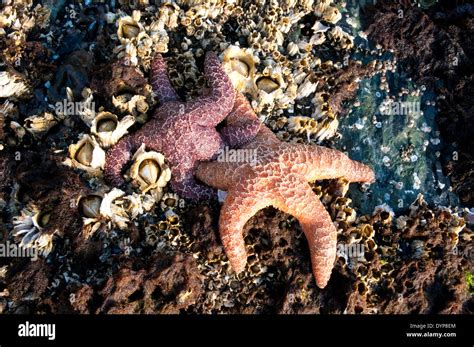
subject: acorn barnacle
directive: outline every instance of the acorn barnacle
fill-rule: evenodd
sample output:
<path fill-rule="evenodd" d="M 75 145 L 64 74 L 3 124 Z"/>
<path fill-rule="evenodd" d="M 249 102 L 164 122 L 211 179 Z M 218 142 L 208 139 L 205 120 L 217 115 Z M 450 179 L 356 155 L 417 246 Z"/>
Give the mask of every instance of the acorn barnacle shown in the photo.
<path fill-rule="evenodd" d="M 116 115 L 109 112 L 101 112 L 93 119 L 91 127 L 91 133 L 95 135 L 102 146 L 106 148 L 117 143 L 119 139 L 128 133 L 128 128 L 132 126 L 135 122 L 135 118 L 130 115 L 123 117 L 120 121 Z"/>
<path fill-rule="evenodd" d="M 162 190 L 170 179 L 171 177 L 171 171 L 165 161 L 164 156 L 160 153 L 152 151 L 148 152 L 144 150 L 146 146 L 142 145 L 135 154 L 133 158 L 133 163 L 130 169 L 130 177 L 134 185 L 138 186 L 140 190 L 144 193 L 150 192 L 157 201 L 162 197 Z"/>
<path fill-rule="evenodd" d="M 86 134 L 75 144 L 71 144 L 69 147 L 69 156 L 71 157 L 66 159 L 65 164 L 69 166 L 83 170 L 92 175 L 96 176 L 100 176 L 100 175 L 105 163 L 105 152 L 94 138 Z"/>

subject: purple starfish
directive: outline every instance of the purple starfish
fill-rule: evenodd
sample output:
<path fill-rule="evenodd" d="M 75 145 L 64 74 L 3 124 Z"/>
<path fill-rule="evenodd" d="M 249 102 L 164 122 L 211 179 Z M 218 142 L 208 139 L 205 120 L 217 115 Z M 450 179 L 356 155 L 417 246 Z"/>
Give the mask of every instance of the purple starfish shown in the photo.
<path fill-rule="evenodd" d="M 233 110 L 235 93 L 229 78 L 223 70 L 217 56 L 211 52 L 207 52 L 205 60 L 205 76 L 211 89 L 204 91 L 201 96 L 188 102 L 182 102 L 171 85 L 167 75 L 166 64 L 161 55 L 157 54 L 152 64 L 151 77 L 151 83 L 156 94 L 162 105 L 154 112 L 153 118 L 138 131 L 123 138 L 107 152 L 105 170 L 105 177 L 111 183 L 118 186 L 124 183 L 121 172 L 133 152 L 143 143 L 149 149 L 162 153 L 170 165 L 172 174 L 171 185 L 174 191 L 186 198 L 197 200 L 214 198 L 216 195 L 214 190 L 197 182 L 194 177 L 195 168 L 198 161 L 209 160 L 215 157 L 224 146 L 224 142 L 215 128 Z M 235 133 L 240 132 L 238 123 L 230 124 L 223 128 L 225 134 L 233 139 Z"/>

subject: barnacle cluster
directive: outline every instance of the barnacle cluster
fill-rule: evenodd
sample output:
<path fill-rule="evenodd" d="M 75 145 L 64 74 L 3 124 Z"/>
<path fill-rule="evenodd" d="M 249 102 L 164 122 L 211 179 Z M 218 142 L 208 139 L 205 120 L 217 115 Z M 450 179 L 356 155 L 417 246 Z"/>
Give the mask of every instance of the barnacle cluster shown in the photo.
<path fill-rule="evenodd" d="M 331 110 L 329 105 L 326 102 L 322 107 L 318 107 L 320 111 L 319 115 L 311 117 L 305 116 L 293 116 L 288 119 L 288 131 L 298 134 L 306 134 L 309 140 L 311 136 L 314 136 L 319 142 L 332 137 L 336 134 L 339 122 Z M 281 131 L 276 134 L 282 134 Z"/>
<path fill-rule="evenodd" d="M 26 76 L 18 71 L 19 68 L 26 64 L 26 60 L 27 36 L 34 27 L 45 28 L 49 23 L 49 18 L 50 12 L 48 8 L 38 3 L 33 9 L 31 1 L 16 5 L 14 2 L 6 1 L 0 14 L 0 37 L 2 42 L 1 46 L 4 62 L 10 66 L 9 70 L 0 72 L 0 84 L 1 88 L 0 97 L 26 97 L 31 90 L 31 85 L 35 82 L 27 79 Z"/>
<path fill-rule="evenodd" d="M 97 179 L 101 180 L 105 163 L 105 151 L 120 140 L 136 122 L 142 122 L 147 119 L 142 117 L 148 111 L 149 103 L 153 103 L 150 85 L 139 83 L 141 76 L 134 68 L 114 64 L 110 78 L 117 86 L 109 87 L 105 94 L 117 112 L 117 114 L 102 109 L 96 114 L 92 89 L 86 88 L 82 91 L 83 102 L 86 106 L 81 109 L 79 115 L 84 123 L 89 127 L 90 134 L 83 134 L 78 142 L 69 146 L 69 157 L 64 161 L 65 165 L 81 170 L 86 178 L 93 182 Z M 143 144 L 133 155 L 132 164 L 126 175 L 135 191 L 129 194 L 117 188 L 107 191 L 106 187 L 99 184 L 95 193 L 79 198 L 77 207 L 81 213 L 84 223 L 84 236 L 89 237 L 99 230 L 126 229 L 131 221 L 151 210 L 160 201 L 164 188 L 172 176 L 162 154 L 153 151 L 147 152 Z M 68 101 L 72 102 L 74 99 L 70 90 L 67 90 Z"/>
<path fill-rule="evenodd" d="M 433 281 L 436 281 L 435 276 L 446 278 L 453 276 L 460 271 L 456 264 L 465 262 L 469 257 L 469 250 L 472 245 L 473 232 L 466 228 L 465 216 L 466 211 L 441 207 L 431 209 L 420 194 L 410 207 L 407 215 L 396 216 L 386 204 L 376 208 L 372 216 L 363 216 L 339 222 L 343 234 L 338 239 L 347 245 L 362 244 L 362 255 L 348 262 L 346 254 L 339 258 L 340 264 L 345 264 L 355 276 L 353 284 L 354 291 L 345 310 L 352 313 L 378 313 L 409 312 L 405 307 L 407 302 L 421 310 L 426 310 L 425 298 L 417 296 L 418 291 Z M 450 300 L 462 302 L 465 295 L 466 283 L 460 283 Z M 455 312 L 463 308 L 455 307 L 447 303 L 444 307 L 447 312 Z M 424 277 L 420 272 L 426 271 Z M 385 304 L 393 300 L 390 304 Z"/>
<path fill-rule="evenodd" d="M 343 18 L 342 10 L 331 1 L 270 1 L 262 6 L 242 1 L 227 3 L 223 2 L 179 1 L 159 5 L 153 14 L 153 6 L 133 6 L 133 13 L 121 12 L 108 16 L 110 21 L 114 20 L 117 28 L 117 53 L 120 58 L 127 57 L 132 63 L 148 71 L 151 52 L 172 52 L 169 74 L 172 85 L 184 88 L 189 97 L 202 87 L 203 81 L 196 64 L 196 59 L 200 59 L 207 50 L 221 51 L 222 62 L 236 89 L 251 96 L 254 109 L 267 121 L 280 117 L 292 117 L 297 106 L 302 116 L 314 119 L 319 124 L 309 121 L 304 133 L 312 135 L 313 140 L 320 141 L 331 138 L 336 134 L 338 123 L 335 114 L 327 103 L 322 103 L 314 94 L 329 91 L 335 79 L 328 76 L 333 72 L 344 68 L 343 63 L 353 48 L 353 36 L 336 24 Z M 335 47 L 338 61 L 329 60 L 320 52 L 320 46 Z M 284 128 L 280 131 L 283 137 L 291 137 L 304 131 Z M 173 35 L 179 35 L 182 39 L 180 45 L 169 48 L 169 38 Z M 238 37 L 239 41 L 233 41 L 233 37 Z M 233 35 L 225 35 L 231 31 Z"/>
<path fill-rule="evenodd" d="M 4 145 L 22 145 L 30 142 L 30 135 L 35 143 L 49 142 L 52 151 L 64 152 L 64 140 L 60 140 L 61 144 L 47 136 L 54 129 L 65 127 L 73 130 L 67 132 L 68 154 L 63 163 L 79 172 L 87 182 L 89 193 L 71 196 L 71 202 L 65 211 L 57 211 L 59 215 L 63 213 L 80 215 L 83 220 L 83 234 L 87 239 L 98 229 L 104 230 L 123 229 L 133 220 L 151 210 L 159 200 L 170 177 L 170 172 L 161 153 L 147 152 L 142 148 L 134 156 L 134 162 L 127 175 L 136 189 L 130 194 L 117 189 L 110 189 L 103 185 L 102 175 L 105 159 L 105 150 L 123 137 L 136 122 L 141 123 L 146 122 L 148 110 L 155 104 L 151 88 L 140 72 L 124 59 L 119 62 L 99 66 L 97 76 L 104 79 L 98 81 L 87 77 L 90 66 L 79 66 L 76 61 L 92 62 L 91 54 L 79 50 L 71 53 L 56 74 L 57 82 L 48 80 L 53 74 L 49 72 L 38 77 L 40 81 L 26 78 L 35 76 L 35 67 L 32 61 L 42 49 L 28 42 L 29 33 L 33 27 L 43 31 L 43 36 L 50 48 L 56 44 L 53 32 L 47 33 L 50 15 L 56 16 L 54 9 L 40 4 L 33 8 L 31 2 L 2 5 L 0 17 L 0 31 L 4 61 L 13 68 L 0 72 L 1 98 L 9 98 L 2 104 L 0 120 L 2 149 Z M 13 233 L 17 236 L 22 235 L 22 243 L 39 246 L 42 250 L 47 243 L 41 241 L 48 238 L 46 256 L 52 248 L 52 234 L 42 234 L 42 226 L 35 222 L 34 214 L 28 219 L 31 213 L 26 209 L 17 218 L 19 223 Z M 139 26 L 139 11 L 120 21 L 118 36 L 123 44 L 137 44 L 138 52 L 152 54 L 146 39 L 134 31 L 134 25 Z M 44 84 L 48 94 L 43 105 L 27 112 L 27 116 L 18 116 L 17 101 L 31 96 L 30 92 L 41 80 L 47 80 Z M 84 6 L 66 5 L 64 17 L 72 28 L 79 15 L 82 20 L 89 21 Z M 89 130 L 78 134 L 74 130 L 78 123 L 78 118 Z M 104 18 L 112 24 L 121 15 L 108 12 Z M 97 98 L 106 101 L 100 107 L 96 107 Z M 151 31 L 159 32 L 154 25 Z M 87 61 L 79 59 L 87 55 Z M 156 35 L 151 35 L 154 44 Z M 50 64 L 49 69 L 56 67 Z M 17 156 L 20 161 L 21 153 Z"/>

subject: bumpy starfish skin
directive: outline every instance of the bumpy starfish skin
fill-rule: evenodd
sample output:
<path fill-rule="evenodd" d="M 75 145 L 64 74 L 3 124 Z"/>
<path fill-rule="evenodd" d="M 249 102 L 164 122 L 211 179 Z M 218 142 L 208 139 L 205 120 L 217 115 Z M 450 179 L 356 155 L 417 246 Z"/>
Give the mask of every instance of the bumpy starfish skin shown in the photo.
<path fill-rule="evenodd" d="M 150 149 L 164 154 L 170 165 L 172 174 L 171 181 L 172 188 L 183 197 L 196 200 L 213 198 L 215 194 L 214 190 L 195 181 L 194 176 L 196 161 L 213 159 L 224 144 L 215 127 L 229 114 L 234 104 L 234 90 L 216 55 L 211 52 L 206 54 L 205 63 L 205 75 L 209 83 L 210 89 L 206 93 L 195 99 L 187 102 L 182 102 L 174 90 L 167 76 L 166 65 L 161 55 L 157 55 L 152 64 L 152 70 L 151 83 L 162 105 L 154 113 L 153 118 L 138 131 L 123 138 L 112 148 L 107 152 L 105 170 L 105 178 L 114 185 L 120 185 L 124 183 L 121 172 L 133 152 L 143 143 Z"/>
<path fill-rule="evenodd" d="M 262 125 L 256 137 L 240 149 L 243 150 L 257 150 L 257 163 L 208 162 L 199 164 L 196 174 L 199 179 L 209 185 L 227 192 L 220 215 L 219 226 L 222 241 L 232 267 L 237 272 L 243 271 L 247 261 L 243 232 L 244 224 L 258 211 L 269 206 L 273 206 L 297 218 L 307 238 L 311 257 L 313 273 L 319 287 L 324 288 L 329 280 L 336 255 L 337 231 L 327 211 L 313 192 L 308 183 L 317 180 L 345 177 L 351 182 L 374 182 L 374 172 L 364 164 L 352 160 L 337 150 L 316 146 L 281 142 L 268 128 Z M 238 109 L 241 119 L 255 120 L 256 116 L 243 95 L 236 95 L 236 102 L 240 105 Z"/>
<path fill-rule="evenodd" d="M 220 133 L 226 145 L 233 148 L 240 147 L 254 139 L 261 128 L 262 124 L 253 112 L 253 110 L 249 109 L 249 105 L 247 100 L 243 94 L 236 92 L 234 106 L 232 110 L 226 119 L 226 126 L 221 129 Z"/>

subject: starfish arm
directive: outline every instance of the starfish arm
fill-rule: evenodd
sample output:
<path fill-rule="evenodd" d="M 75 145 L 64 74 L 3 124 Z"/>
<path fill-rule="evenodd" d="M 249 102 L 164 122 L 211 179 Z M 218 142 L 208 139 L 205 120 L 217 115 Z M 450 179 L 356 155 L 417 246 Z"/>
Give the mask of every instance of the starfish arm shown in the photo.
<path fill-rule="evenodd" d="M 167 72 L 167 68 L 166 63 L 161 54 L 157 53 L 154 58 L 152 62 L 151 69 L 151 82 L 153 89 L 157 96 L 159 100 L 162 104 L 171 101 L 180 101 L 180 99 L 173 87 L 169 79 Z"/>
<path fill-rule="evenodd" d="M 234 102 L 234 89 L 230 80 L 225 72 L 222 68 L 218 57 L 212 52 L 207 52 L 205 60 L 205 75 L 210 87 L 210 91 L 199 97 L 186 103 L 185 114 L 191 114 L 197 124 L 205 126 L 215 126 L 221 122 L 228 114 L 232 109 Z"/>
<path fill-rule="evenodd" d="M 375 172 L 368 166 L 358 161 L 352 160 L 347 157 L 348 164 L 348 168 L 347 172 L 342 176 L 350 182 L 356 182 L 373 183 L 375 180 Z"/>
<path fill-rule="evenodd" d="M 312 269 L 318 287 L 324 288 L 329 280 L 332 270 L 336 255 L 337 235 L 337 230 L 332 222 L 331 218 L 323 205 L 315 195 L 307 183 L 297 179 L 293 180 L 287 180 L 288 184 L 282 183 L 279 189 L 282 199 L 277 200 L 275 207 L 285 212 L 294 216 L 299 222 L 308 242 L 311 257 Z"/>
<path fill-rule="evenodd" d="M 198 163 L 195 175 L 201 181 L 207 185 L 214 187 L 221 190 L 228 191 L 235 184 L 235 180 L 233 178 L 233 174 L 238 166 L 240 164 L 235 163 L 216 161 L 210 162 L 202 162 Z"/>
<path fill-rule="evenodd" d="M 261 123 L 245 97 L 242 93 L 236 92 L 234 107 L 226 119 L 226 126 L 222 128 L 220 132 L 225 143 L 231 147 L 239 147 L 254 139 L 261 127 Z"/>
<path fill-rule="evenodd" d="M 171 186 L 175 192 L 185 198 L 190 199 L 195 201 L 216 199 L 217 195 L 216 191 L 210 187 L 205 186 L 197 182 L 194 177 L 192 169 L 184 169 L 180 168 L 179 170 L 175 168 L 176 169 L 172 169 Z"/>
<path fill-rule="evenodd" d="M 281 141 L 275 134 L 274 134 L 272 130 L 265 126 L 261 126 L 261 127 L 255 138 L 255 143 L 257 144 L 270 145 L 276 145 L 282 142 Z"/>
<path fill-rule="evenodd" d="M 271 200 L 265 192 L 258 193 L 252 190 L 246 189 L 242 186 L 238 186 L 228 192 L 221 210 L 219 222 L 219 230 L 222 243 L 231 266 L 234 271 L 238 273 L 242 272 L 245 268 L 247 261 L 247 254 L 243 234 L 243 229 L 247 221 L 260 210 L 271 205 Z"/>
<path fill-rule="evenodd" d="M 106 160 L 104 170 L 105 179 L 115 186 L 119 186 L 124 184 L 124 180 L 121 174 L 121 172 L 126 163 L 131 159 L 131 153 L 135 151 L 139 146 L 136 136 L 132 135 L 127 135 L 118 142 L 118 143 L 107 151 L 106 156 Z"/>
<path fill-rule="evenodd" d="M 342 177 L 346 178 L 349 182 L 371 182 L 375 181 L 375 175 L 372 169 L 366 165 L 356 161 L 352 160 L 343 153 L 334 149 L 319 146 L 307 145 L 295 145 L 295 149 L 289 153 L 289 162 L 294 163 L 306 163 L 307 169 L 305 173 L 306 181 L 311 182 L 317 180 L 338 178 Z"/>

